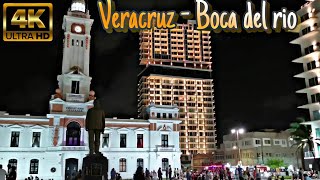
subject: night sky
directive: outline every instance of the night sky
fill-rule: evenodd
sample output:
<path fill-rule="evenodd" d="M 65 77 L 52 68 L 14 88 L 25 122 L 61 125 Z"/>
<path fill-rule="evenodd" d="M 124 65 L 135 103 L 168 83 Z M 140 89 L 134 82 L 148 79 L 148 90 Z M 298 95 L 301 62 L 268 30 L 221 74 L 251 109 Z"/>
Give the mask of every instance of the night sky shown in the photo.
<path fill-rule="evenodd" d="M 292 33 L 245 33 L 228 33 L 212 34 L 213 77 L 215 85 L 215 99 L 218 139 L 221 140 L 223 134 L 229 133 L 232 127 L 243 127 L 248 131 L 266 128 L 286 129 L 291 121 L 300 116 L 309 117 L 304 110 L 297 109 L 298 106 L 306 103 L 306 95 L 295 94 L 296 90 L 304 88 L 304 80 L 292 77 L 303 71 L 301 64 L 297 64 L 290 62 L 301 55 L 299 46 L 288 43 L 298 36 Z M 0 66 L 0 110 L 7 111 L 11 114 L 20 114 L 45 115 L 48 111 L 48 100 L 57 87 L 57 75 L 61 72 L 62 58 L 62 45 L 63 33 L 61 28 L 63 17 L 70 5 L 70 0 L 53 1 L 54 7 L 54 41 L 44 43 L 14 43 L 1 41 L 0 48 L 1 57 Z M 90 73 L 93 78 L 92 87 L 102 102 L 108 117 L 116 116 L 125 118 L 136 117 L 137 76 L 142 67 L 139 67 L 139 37 L 137 33 L 118 33 L 108 34 L 103 30 L 97 10 L 96 1 L 90 0 L 89 7 L 91 17 L 95 20 L 92 32 L 92 37 Z M 116 0 L 117 10 L 157 10 L 161 11 L 166 10 L 188 10 L 195 12 L 195 1 L 186 0 Z M 246 0 L 212 0 L 208 1 L 218 12 L 235 10 L 241 16 L 245 13 Z M 299 0 L 269 0 L 271 11 L 286 7 L 290 10 L 298 10 L 305 1 Z M 260 10 L 260 1 L 253 0 L 257 10 Z M 51 2 L 40 0 L 30 0 L 27 2 Z M 22 2 L 15 0 L 6 0 L 3 2 Z"/>

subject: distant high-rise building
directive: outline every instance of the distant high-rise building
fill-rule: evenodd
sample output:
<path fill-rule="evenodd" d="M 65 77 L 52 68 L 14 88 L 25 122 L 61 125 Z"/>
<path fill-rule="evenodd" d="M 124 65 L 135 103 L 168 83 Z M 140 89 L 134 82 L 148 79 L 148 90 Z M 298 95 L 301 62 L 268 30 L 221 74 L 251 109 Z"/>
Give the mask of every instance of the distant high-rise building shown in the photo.
<path fill-rule="evenodd" d="M 178 24 L 176 29 L 159 29 L 145 30 L 140 33 L 140 65 L 149 65 L 149 64 L 166 66 L 181 67 L 197 69 L 203 70 L 207 70 L 211 71 L 211 48 L 210 31 L 199 31 L 195 29 L 195 22 L 189 20 L 187 24 Z"/>
<path fill-rule="evenodd" d="M 194 154 L 203 154 L 212 153 L 216 146 L 216 140 L 214 108 L 213 80 L 211 76 L 211 46 L 210 31 L 202 31 L 196 30 L 195 21 L 188 21 L 188 24 L 178 24 L 176 28 L 172 29 L 158 29 L 144 30 L 140 32 L 140 64 L 147 67 L 139 74 L 138 95 L 138 111 L 140 118 L 143 114 L 144 110 L 151 102 L 157 105 L 178 105 L 180 111 L 179 117 L 182 121 L 180 128 L 180 145 L 183 155 L 187 155 L 182 157 L 182 161 L 185 165 L 190 163 L 190 159 L 188 155 Z M 152 118 L 164 118 L 159 114 Z"/>
<path fill-rule="evenodd" d="M 307 95 L 308 103 L 299 107 L 305 109 L 309 110 L 310 116 L 310 122 L 304 123 L 312 126 L 312 136 L 315 140 L 320 138 L 320 84 L 320 73 L 319 69 L 320 65 L 319 61 L 320 59 L 320 38 L 319 25 L 320 21 L 319 17 L 320 13 L 320 0 L 315 0 L 313 1 L 307 1 L 301 8 L 297 13 L 301 18 L 301 22 L 298 26 L 295 31 L 299 33 L 299 37 L 291 42 L 292 44 L 296 44 L 300 45 L 301 49 L 302 56 L 292 61 L 296 63 L 301 63 L 303 66 L 304 72 L 294 76 L 297 78 L 302 78 L 305 80 L 306 88 L 297 91 L 297 93 L 303 93 Z M 317 141 L 314 141 L 314 152 L 309 151 L 305 152 L 305 156 L 306 166 L 305 168 L 309 168 L 308 163 L 312 164 L 313 160 L 313 153 L 317 160 L 320 156 L 320 147 Z"/>

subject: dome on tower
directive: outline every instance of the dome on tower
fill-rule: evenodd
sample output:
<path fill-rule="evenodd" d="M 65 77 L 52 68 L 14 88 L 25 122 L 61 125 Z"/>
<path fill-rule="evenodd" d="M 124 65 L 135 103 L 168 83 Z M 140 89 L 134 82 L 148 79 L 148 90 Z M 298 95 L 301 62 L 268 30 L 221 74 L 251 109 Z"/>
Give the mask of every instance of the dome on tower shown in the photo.
<path fill-rule="evenodd" d="M 85 0 L 72 0 L 71 9 L 71 11 L 85 12 L 84 13 L 86 12 L 86 5 Z"/>

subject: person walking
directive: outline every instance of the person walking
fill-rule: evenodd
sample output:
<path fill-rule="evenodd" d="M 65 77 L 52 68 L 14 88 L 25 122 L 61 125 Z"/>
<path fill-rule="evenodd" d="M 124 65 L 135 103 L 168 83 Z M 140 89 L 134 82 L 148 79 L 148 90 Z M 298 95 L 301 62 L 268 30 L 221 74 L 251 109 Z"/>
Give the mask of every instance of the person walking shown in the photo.
<path fill-rule="evenodd" d="M 227 176 L 228 180 L 232 180 L 231 173 L 230 169 L 228 167 L 227 170 Z"/>
<path fill-rule="evenodd" d="M 16 168 L 17 167 L 13 166 L 12 165 L 11 170 L 7 179 L 8 180 L 16 180 L 17 177 Z"/>
<path fill-rule="evenodd" d="M 162 180 L 162 172 L 160 167 L 158 170 L 158 179 L 161 180 Z"/>
<path fill-rule="evenodd" d="M 146 167 L 145 174 L 146 178 L 147 176 L 150 177 L 150 172 Z"/>
<path fill-rule="evenodd" d="M 261 180 L 261 174 L 259 169 L 257 169 L 256 174 L 256 179 L 254 180 Z"/>
<path fill-rule="evenodd" d="M 6 172 L 3 168 L 3 167 L 0 163 L 0 180 L 5 180 L 6 178 L 7 173 Z"/>
<path fill-rule="evenodd" d="M 172 169 L 170 164 L 169 166 L 169 170 L 168 168 L 169 173 L 168 171 L 169 176 L 169 180 L 172 180 Z"/>
<path fill-rule="evenodd" d="M 168 173 L 169 175 L 168 167 L 166 167 L 165 171 L 166 175 L 164 176 L 166 176 L 166 180 L 168 180 Z"/>
<path fill-rule="evenodd" d="M 82 170 L 79 170 L 76 176 L 76 180 L 81 180 L 82 178 Z"/>
<path fill-rule="evenodd" d="M 186 172 L 186 176 L 187 180 L 191 180 L 191 174 L 189 170 L 189 167 Z"/>
<path fill-rule="evenodd" d="M 114 168 L 113 167 L 110 173 L 111 177 L 111 180 L 116 180 L 116 172 Z"/>

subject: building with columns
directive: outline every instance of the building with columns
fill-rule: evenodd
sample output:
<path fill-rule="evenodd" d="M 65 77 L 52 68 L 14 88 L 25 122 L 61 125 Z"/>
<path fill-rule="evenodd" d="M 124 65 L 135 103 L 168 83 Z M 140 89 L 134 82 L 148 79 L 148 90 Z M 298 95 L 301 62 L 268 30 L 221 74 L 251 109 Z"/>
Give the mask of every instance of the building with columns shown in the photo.
<path fill-rule="evenodd" d="M 90 32 L 93 21 L 90 17 L 84 0 L 74 0 L 68 12 L 64 17 L 62 28 L 65 36 L 64 40 L 62 74 L 57 77 L 59 87 L 49 101 L 50 113 L 45 116 L 17 115 L 10 115 L 5 112 L 0 112 L 0 136 L 2 140 L 0 144 L 0 163 L 5 167 L 9 164 L 17 167 L 18 180 L 22 180 L 31 175 L 43 179 L 66 180 L 74 177 L 82 166 L 82 160 L 88 153 L 88 134 L 85 128 L 85 119 L 87 110 L 93 107 L 93 102 L 96 98 L 94 91 L 90 90 L 91 77 L 89 76 Z M 113 168 L 120 173 L 123 179 L 131 179 L 138 166 L 151 170 L 166 169 L 170 164 L 172 168 L 181 168 L 180 160 L 179 133 L 179 109 L 177 105 L 160 105 L 150 104 L 145 110 L 143 118 L 139 119 L 127 119 L 105 118 L 106 127 L 101 138 L 100 151 L 109 159 L 108 172 Z"/>
<path fill-rule="evenodd" d="M 299 108 L 308 110 L 310 115 L 310 121 L 303 123 L 307 125 L 311 125 L 312 132 L 312 136 L 314 140 L 314 151 L 306 150 L 305 154 L 306 168 L 313 164 L 317 166 L 316 168 L 319 169 L 318 164 L 319 164 L 320 152 L 319 140 L 320 136 L 320 82 L 320 73 L 319 69 L 320 65 L 319 61 L 320 57 L 320 35 L 319 28 L 320 18 L 319 20 L 320 12 L 320 0 L 308 0 L 305 4 L 300 7 L 302 8 L 296 12 L 301 18 L 301 22 L 295 30 L 295 32 L 299 34 L 299 37 L 289 43 L 299 45 L 301 49 L 301 57 L 298 57 L 291 62 L 300 63 L 303 67 L 303 72 L 294 76 L 294 77 L 299 78 L 305 81 L 306 88 L 296 91 L 298 93 L 306 94 L 307 100 L 307 104 L 302 105 L 297 108 Z M 315 159 L 317 159 L 317 164 L 314 160 L 313 154 L 315 155 Z"/>

